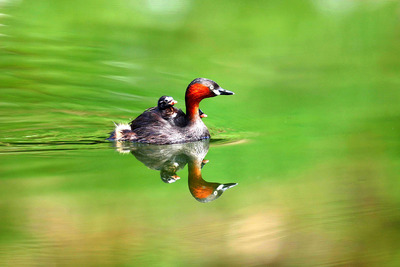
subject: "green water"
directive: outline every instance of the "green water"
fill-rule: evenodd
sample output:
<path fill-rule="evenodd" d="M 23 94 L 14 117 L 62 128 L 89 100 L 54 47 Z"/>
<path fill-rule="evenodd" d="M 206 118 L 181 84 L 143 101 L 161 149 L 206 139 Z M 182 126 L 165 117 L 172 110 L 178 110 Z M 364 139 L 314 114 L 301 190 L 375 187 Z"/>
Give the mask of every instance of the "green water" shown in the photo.
<path fill-rule="evenodd" d="M 0 266 L 203 266 L 207 265 L 262 266 L 398 266 L 400 262 L 400 156 L 400 5 L 398 1 L 315 0 L 311 1 L 254 1 L 124 0 L 106 1 L 2 0 L 0 4 L 0 217 Z M 200 107 L 208 116 L 204 121 L 213 135 L 201 176 L 208 182 L 239 183 L 213 202 L 205 203 L 196 202 L 189 191 L 187 166 L 176 173 L 182 178 L 173 184 L 162 183 L 158 170 L 151 169 L 121 146 L 105 140 L 113 127 L 112 121 L 127 122 L 155 104 L 160 95 L 172 95 L 184 108 L 184 92 L 188 83 L 196 77 L 207 77 L 237 94 L 204 100 Z"/>

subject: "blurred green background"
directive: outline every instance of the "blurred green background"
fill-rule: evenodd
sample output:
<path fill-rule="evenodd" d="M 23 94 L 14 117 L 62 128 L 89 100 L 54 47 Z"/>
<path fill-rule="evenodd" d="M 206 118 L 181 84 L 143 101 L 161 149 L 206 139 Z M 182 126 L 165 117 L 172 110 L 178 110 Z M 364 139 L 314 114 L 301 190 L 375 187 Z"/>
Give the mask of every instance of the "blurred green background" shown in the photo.
<path fill-rule="evenodd" d="M 221 265 L 254 266 L 400 266 L 400 260 L 400 151 L 400 2 L 387 0 L 233 1 L 157 0 L 34 0 L 0 0 L 0 266 L 105 266 L 109 265 L 186 266 Z M 162 184 L 158 172 L 147 168 L 130 154 L 119 154 L 111 143 L 105 141 L 113 127 L 112 121 L 127 122 L 155 104 L 160 95 L 172 95 L 184 108 L 184 92 L 188 83 L 196 77 L 210 78 L 237 95 L 204 100 L 200 107 L 208 116 L 204 121 L 211 131 L 213 140 L 206 159 L 211 160 L 203 170 L 203 179 L 222 183 L 239 182 L 218 200 L 206 204 L 197 202 L 187 190 L 187 170 L 180 171 L 181 180 L 173 184 Z"/>

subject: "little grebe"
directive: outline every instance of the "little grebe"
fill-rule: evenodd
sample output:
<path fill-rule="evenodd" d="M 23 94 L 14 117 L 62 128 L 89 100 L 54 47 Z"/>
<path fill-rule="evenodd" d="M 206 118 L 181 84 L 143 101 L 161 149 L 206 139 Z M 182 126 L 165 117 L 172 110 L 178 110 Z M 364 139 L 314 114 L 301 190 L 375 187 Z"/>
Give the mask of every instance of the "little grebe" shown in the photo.
<path fill-rule="evenodd" d="M 179 110 L 176 108 L 172 106 L 176 104 L 179 103 L 170 96 L 162 96 L 158 101 L 158 107 L 157 107 L 160 112 L 162 117 L 167 120 L 174 118 Z M 205 118 L 208 117 L 200 108 L 199 110 L 199 114 L 201 118 Z M 155 108 L 151 108 L 147 110 L 154 109 Z"/>
<path fill-rule="evenodd" d="M 181 110 L 178 110 L 171 105 L 166 105 L 165 109 L 171 109 L 172 112 L 167 111 L 167 120 L 161 116 L 162 111 L 160 105 L 156 108 L 150 108 L 140 115 L 128 125 L 124 124 L 116 125 L 116 128 L 108 140 L 131 141 L 143 143 L 162 144 L 169 144 L 190 142 L 210 138 L 209 131 L 201 119 L 205 115 L 199 109 L 199 103 L 205 98 L 213 97 L 221 95 L 233 95 L 233 92 L 223 89 L 215 82 L 211 80 L 203 78 L 196 78 L 188 86 L 185 94 L 186 114 Z"/>
<path fill-rule="evenodd" d="M 160 112 L 162 117 L 167 120 L 168 120 L 175 117 L 177 112 L 177 109 L 173 107 L 173 106 L 178 103 L 170 96 L 162 96 L 158 101 L 158 105 L 157 107 Z"/>
<path fill-rule="evenodd" d="M 201 118 L 205 118 L 209 116 L 208 115 L 204 113 L 200 108 L 199 110 L 199 114 Z"/>
<path fill-rule="evenodd" d="M 146 110 L 134 120 L 130 123 L 131 128 L 132 130 L 138 127 L 141 127 L 142 124 L 147 122 L 150 121 L 161 120 L 162 122 L 161 118 L 165 120 L 171 120 L 177 115 L 178 109 L 172 106 L 178 103 L 170 96 L 163 96 L 161 97 L 160 97 L 157 103 L 157 107 L 153 107 Z"/>
<path fill-rule="evenodd" d="M 178 109 L 173 106 L 178 103 L 177 101 L 172 98 L 174 97 L 168 96 L 163 96 L 159 98 L 158 102 L 157 107 L 153 107 L 146 110 L 134 120 L 130 123 L 131 129 L 134 129 L 141 126 L 142 123 L 146 123 L 146 121 L 149 121 L 149 116 L 151 121 L 153 119 L 158 115 L 161 116 L 163 119 L 168 121 L 173 124 L 173 119 L 175 118 L 179 111 Z M 206 113 L 205 115 L 200 109 L 199 112 L 201 118 L 207 117 Z"/>
<path fill-rule="evenodd" d="M 170 120 L 170 123 L 176 115 L 179 110 L 172 106 L 178 103 L 170 96 L 163 96 L 159 98 L 157 103 L 157 107 L 148 108 L 140 115 L 128 125 L 126 124 L 116 124 L 114 121 L 115 127 L 116 125 L 115 131 L 113 131 L 108 139 L 109 140 L 126 141 L 130 140 L 133 136 L 132 128 L 135 128 L 137 124 L 139 126 L 144 122 L 149 121 L 160 120 L 158 121 L 166 120 Z"/>

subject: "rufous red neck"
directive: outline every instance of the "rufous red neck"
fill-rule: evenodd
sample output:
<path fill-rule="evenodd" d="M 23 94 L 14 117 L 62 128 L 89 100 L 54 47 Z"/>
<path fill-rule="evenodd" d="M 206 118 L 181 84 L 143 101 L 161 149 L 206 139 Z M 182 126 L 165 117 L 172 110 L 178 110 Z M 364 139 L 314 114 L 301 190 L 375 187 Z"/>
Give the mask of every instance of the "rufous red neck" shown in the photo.
<path fill-rule="evenodd" d="M 191 121 L 195 121 L 200 119 L 199 110 L 199 104 L 202 99 L 212 96 L 210 91 L 208 87 L 202 84 L 193 84 L 187 90 L 185 95 L 186 111 L 186 115 L 190 122 Z"/>
<path fill-rule="evenodd" d="M 199 110 L 199 105 L 200 101 L 198 100 L 190 99 L 190 98 L 186 100 L 186 115 L 190 122 L 191 121 L 195 121 L 198 119 L 200 119 Z"/>

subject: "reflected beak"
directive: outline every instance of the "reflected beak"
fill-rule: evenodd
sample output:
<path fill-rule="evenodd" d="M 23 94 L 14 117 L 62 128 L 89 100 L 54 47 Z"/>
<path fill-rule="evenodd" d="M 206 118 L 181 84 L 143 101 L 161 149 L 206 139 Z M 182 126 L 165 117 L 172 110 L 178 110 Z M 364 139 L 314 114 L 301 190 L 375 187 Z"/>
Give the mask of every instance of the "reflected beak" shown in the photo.
<path fill-rule="evenodd" d="M 218 89 L 214 89 L 213 91 L 215 95 L 234 95 L 234 92 L 221 88 L 216 88 Z"/>
<path fill-rule="evenodd" d="M 221 184 L 218 189 L 220 189 L 224 191 L 233 187 L 239 184 L 237 183 L 228 183 L 226 184 Z"/>

